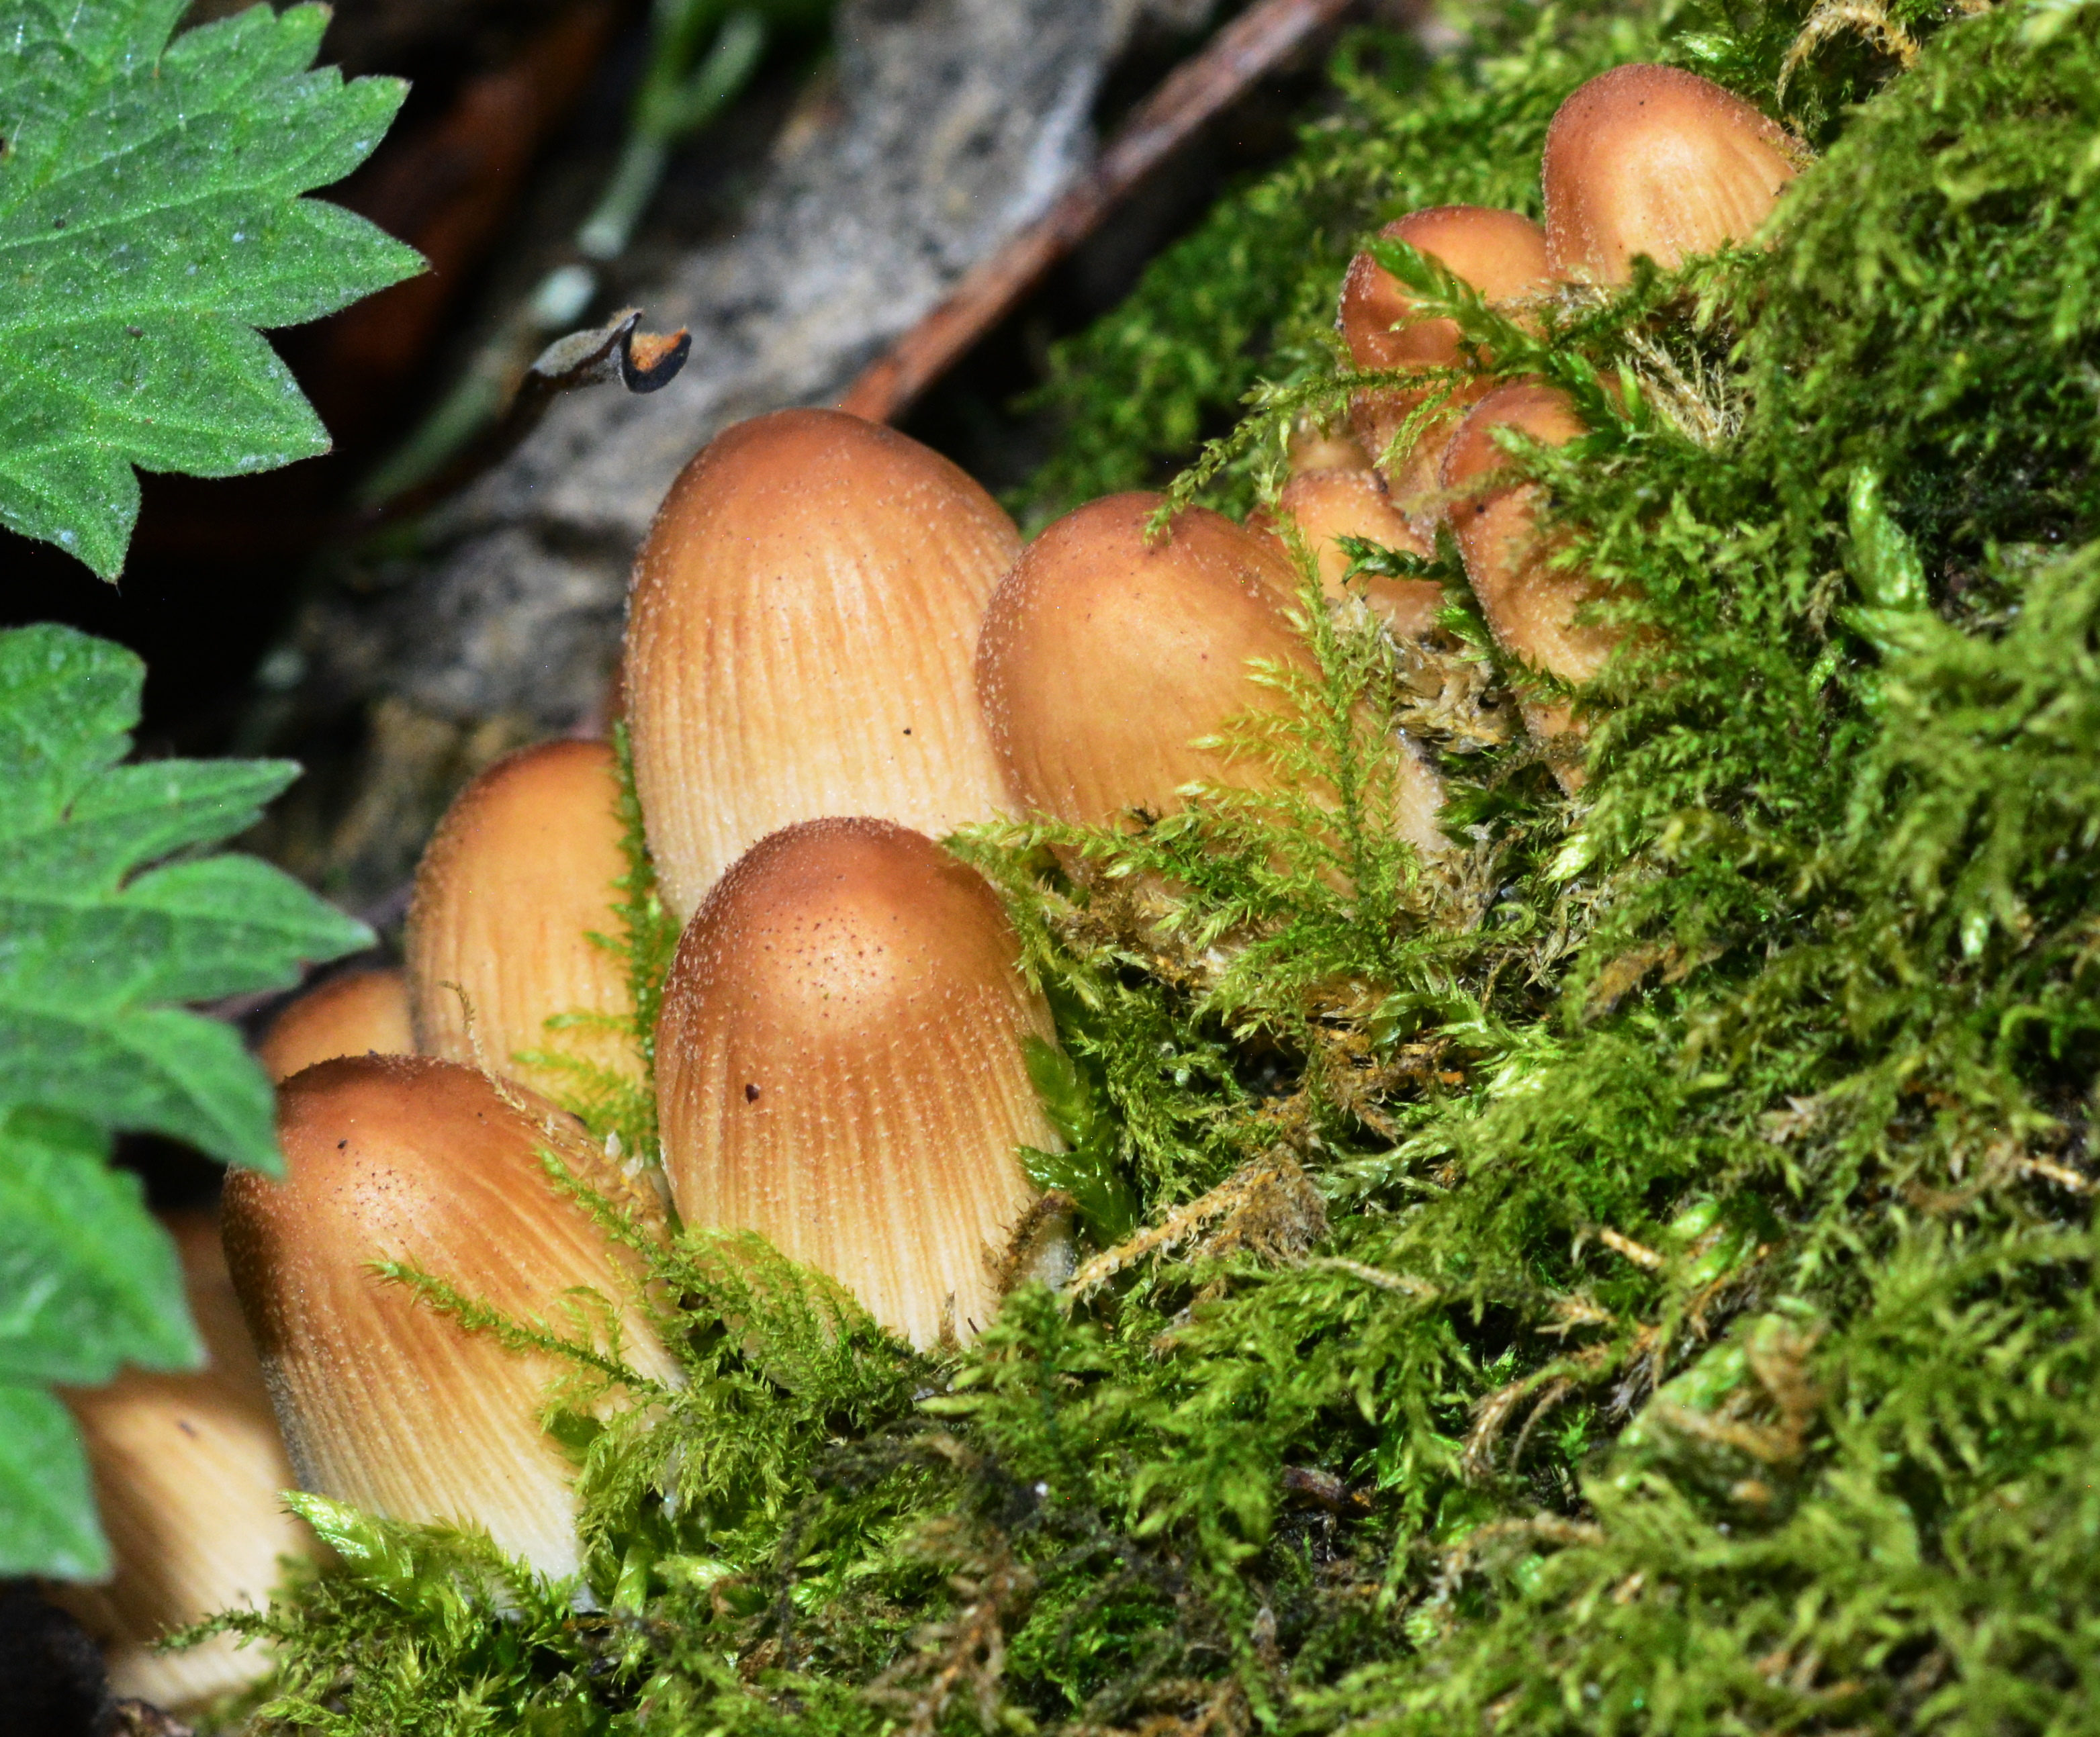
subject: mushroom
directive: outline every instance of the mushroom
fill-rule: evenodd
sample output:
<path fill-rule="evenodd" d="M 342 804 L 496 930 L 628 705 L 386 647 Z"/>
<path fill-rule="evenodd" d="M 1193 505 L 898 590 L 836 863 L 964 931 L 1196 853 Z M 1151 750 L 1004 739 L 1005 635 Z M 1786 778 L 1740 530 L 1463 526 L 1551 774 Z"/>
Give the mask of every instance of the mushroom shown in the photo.
<path fill-rule="evenodd" d="M 227 1178 L 222 1210 L 226 1255 L 301 1487 L 398 1520 L 474 1524 L 549 1577 L 576 1573 L 580 1563 L 569 1461 L 537 1420 L 547 1387 L 570 1367 L 548 1354 L 514 1354 L 371 1269 L 376 1261 L 401 1262 L 516 1320 L 553 1320 L 573 1287 L 589 1287 L 611 1303 L 624 1357 L 642 1374 L 670 1382 L 676 1371 L 634 1301 L 632 1263 L 609 1250 L 583 1209 L 555 1192 L 536 1155 L 557 1113 L 464 1066 L 430 1057 L 367 1056 L 324 1061 L 279 1087 L 279 1133 L 288 1168 L 283 1181 L 238 1170 Z"/>
<path fill-rule="evenodd" d="M 1796 140 L 1750 104 L 1702 77 L 1668 66 L 1629 64 L 1585 82 L 1562 104 L 1548 127 L 1542 169 L 1548 254 L 1555 273 L 1608 287 L 1630 283 L 1635 258 L 1645 254 L 1665 271 L 1732 240 L 1747 240 L 1762 227 L 1806 153 Z"/>
<path fill-rule="evenodd" d="M 493 1069 L 544 1092 L 574 1089 L 575 1078 L 561 1069 L 518 1061 L 520 1052 L 556 1051 L 639 1082 L 642 1065 L 631 1030 L 633 1001 L 623 960 L 589 936 L 614 928 L 615 882 L 627 872 L 615 756 L 604 743 L 563 739 L 523 749 L 488 767 L 452 802 L 417 868 L 405 944 L 417 1049 L 450 1060 Z M 549 1020 L 576 1012 L 598 1018 L 550 1034 Z"/>
<path fill-rule="evenodd" d="M 1294 523 L 1314 555 L 1324 593 L 1336 601 L 1351 594 L 1343 581 L 1352 562 L 1338 540 L 1345 536 L 1363 539 L 1400 553 L 1425 557 L 1433 554 L 1433 544 L 1393 505 L 1383 478 L 1371 469 L 1305 470 L 1287 482 L 1263 526 L 1281 539 L 1281 522 Z M 1357 592 L 1397 636 L 1418 638 L 1432 629 L 1443 602 L 1441 589 L 1434 580 L 1395 579 L 1365 575 L 1357 580 Z"/>
<path fill-rule="evenodd" d="M 638 785 L 667 906 L 683 921 L 719 874 L 759 839 L 787 824 L 831 814 L 879 814 L 937 835 L 995 811 L 1004 795 L 999 770 L 971 686 L 970 661 L 986 599 L 1020 549 L 1012 522 L 984 490 L 947 460 L 894 431 L 835 411 L 796 409 L 754 418 L 723 433 L 686 467 L 660 507 L 635 571 L 624 671 Z"/>
<path fill-rule="evenodd" d="M 1301 417 L 1291 432 L 1287 443 L 1286 464 L 1291 476 L 1322 470 L 1351 470 L 1369 469 L 1372 459 L 1346 426 L 1335 427 L 1324 421 Z"/>
<path fill-rule="evenodd" d="M 1115 825 L 1133 809 L 1158 816 L 1183 806 L 1183 787 L 1196 781 L 1245 788 L 1268 788 L 1274 776 L 1267 763 L 1193 745 L 1242 712 L 1286 708 L 1287 697 L 1249 679 L 1248 660 L 1262 659 L 1310 674 L 1310 656 L 1287 615 L 1297 575 L 1277 541 L 1200 507 L 1179 514 L 1166 536 L 1148 543 L 1145 532 L 1160 498 L 1132 492 L 1101 499 L 1053 523 L 1031 544 L 992 598 L 978 648 L 977 685 L 1017 804 L 1069 823 Z M 1427 853 L 1444 848 L 1435 819 L 1441 794 L 1433 770 L 1410 749 L 1403 835 Z"/>
<path fill-rule="evenodd" d="M 1469 205 L 1417 210 L 1386 226 L 1379 233 L 1434 258 L 1493 305 L 1515 302 L 1543 292 L 1551 284 L 1546 234 L 1521 214 Z M 1356 255 L 1345 276 L 1337 323 L 1357 367 L 1366 370 L 1452 368 L 1465 362 L 1459 326 L 1452 320 L 1419 318 L 1414 297 L 1368 253 Z M 1435 387 L 1357 393 L 1351 403 L 1352 421 L 1357 439 L 1377 462 L 1400 509 L 1421 519 L 1433 515 L 1440 456 L 1467 405 L 1489 388 L 1467 384 L 1452 394 L 1441 412 L 1418 431 L 1408 449 L 1387 458 L 1394 439 Z"/>
<path fill-rule="evenodd" d="M 1575 621 L 1577 611 L 1604 594 L 1586 573 L 1555 562 L 1555 544 L 1536 523 L 1538 485 L 1511 481 L 1454 501 L 1449 511 L 1472 591 L 1499 643 L 1521 660 L 1568 684 L 1594 679 L 1621 640 L 1620 631 L 1605 624 Z M 1442 471 L 1444 487 L 1455 496 L 1506 467 L 1509 458 L 1494 439 L 1497 430 L 1512 429 L 1546 444 L 1560 445 L 1587 432 L 1564 394 L 1535 382 L 1503 386 L 1480 402 L 1449 443 Z M 1522 713 L 1534 738 L 1562 750 L 1554 761 L 1555 775 L 1570 792 L 1581 787 L 1585 774 L 1571 754 L 1582 734 L 1568 701 L 1524 699 Z"/>
<path fill-rule="evenodd" d="M 1018 942 L 996 897 L 981 877 L 919 833 L 878 818 L 811 820 L 769 835 L 722 875 L 684 931 L 665 988 L 657 1047 L 665 1170 L 686 1225 L 762 1232 L 780 1251 L 838 1280 L 885 1326 L 923 1350 L 982 1327 L 998 1300 L 998 1263 L 1035 1198 L 1015 1148 L 1061 1149 L 1025 1064 L 1025 1040 L 1052 1038 L 1048 1006 L 1021 972 Z"/>
<path fill-rule="evenodd" d="M 350 971 L 330 978 L 294 999 L 277 1015 L 258 1047 L 258 1056 L 274 1083 L 320 1061 L 359 1053 L 414 1053 L 406 979 L 399 969 Z"/>
<path fill-rule="evenodd" d="M 262 1607 L 280 1578 L 280 1558 L 306 1554 L 312 1543 L 303 1526 L 283 1509 L 280 1494 L 294 1482 L 255 1351 L 242 1322 L 211 1214 L 189 1210 L 164 1218 L 181 1258 L 186 1292 L 210 1360 L 202 1370 L 160 1373 L 127 1367 L 107 1387 L 71 1391 L 64 1396 L 82 1431 L 113 1559 L 113 1576 L 105 1585 L 54 1587 L 51 1593 L 101 1644 L 113 1693 L 180 1711 L 248 1686 L 268 1672 L 267 1653 L 226 1634 L 175 1654 L 156 1653 L 152 1644 L 167 1632 L 230 1607 Z"/>

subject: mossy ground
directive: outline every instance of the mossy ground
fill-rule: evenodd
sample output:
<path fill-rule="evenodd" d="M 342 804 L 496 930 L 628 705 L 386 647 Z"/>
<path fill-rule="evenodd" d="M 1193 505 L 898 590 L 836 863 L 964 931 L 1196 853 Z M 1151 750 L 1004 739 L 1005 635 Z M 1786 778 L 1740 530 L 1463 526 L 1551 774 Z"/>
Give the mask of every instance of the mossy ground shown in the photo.
<path fill-rule="evenodd" d="M 364 1733 L 1097 1733 L 1816 1732 L 2100 1730 L 2100 1321 L 2090 1206 L 2100 990 L 2100 7 L 2045 0 L 1996 7 L 1741 5 L 1592 15 L 1511 9 L 1443 63 L 1369 38 L 1342 55 L 1343 107 L 1282 172 L 1233 196 L 1060 364 L 1069 438 L 1027 504 L 1038 517 L 1094 492 L 1154 481 L 1253 393 L 1244 421 L 1185 485 L 1241 509 L 1264 487 L 1293 420 L 1348 391 L 1327 327 L 1342 263 L 1370 227 L 1412 205 L 1472 200 L 1536 211 L 1538 149 L 1558 100 L 1609 64 L 1661 58 L 1715 76 L 1790 122 L 1822 155 L 1788 200 L 1776 241 L 1558 310 L 1541 336 L 1508 328 L 1417 259 L 1396 258 L 1511 372 L 1543 373 L 1574 393 L 1595 432 L 1563 450 L 1512 450 L 1637 635 L 1592 690 L 1591 782 L 1571 802 L 1533 751 L 1433 697 L 1535 678 L 1496 663 L 1449 559 L 1448 650 L 1400 659 L 1361 611 L 1307 611 L 1321 679 L 1301 685 L 1300 722 L 1246 740 L 1295 772 L 1293 798 L 1224 797 L 1132 836 L 986 829 L 955 843 L 1006 889 L 1066 1046 L 1039 1071 L 1074 1153 L 1043 1175 L 1076 1196 L 1093 1255 L 1064 1295 L 1025 1289 L 968 1352 L 922 1360 L 880 1338 L 839 1294 L 746 1241 L 677 1236 L 600 1203 L 609 1226 L 648 1252 L 689 1385 L 653 1389 L 598 1348 L 551 1410 L 584 1467 L 589 1607 L 501 1563 L 483 1542 L 312 1507 L 343 1560 L 240 1628 L 276 1639 L 285 1664 L 256 1727 Z M 1455 866 L 1424 871 L 1383 827 L 1394 719 L 1427 730 L 1451 785 Z M 627 890 L 644 975 L 663 947 L 641 884 Z M 630 1148 L 647 1140 L 646 1105 L 609 1106 Z"/>

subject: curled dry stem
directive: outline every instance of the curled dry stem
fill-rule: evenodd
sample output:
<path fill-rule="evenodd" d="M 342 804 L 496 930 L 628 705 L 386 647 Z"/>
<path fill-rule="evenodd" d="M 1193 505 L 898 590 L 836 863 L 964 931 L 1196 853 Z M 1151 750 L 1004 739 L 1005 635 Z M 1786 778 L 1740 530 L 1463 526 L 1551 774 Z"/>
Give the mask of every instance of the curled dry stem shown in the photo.
<path fill-rule="evenodd" d="M 1847 32 L 1854 32 L 1873 43 L 1906 72 L 1915 64 L 1920 50 L 1916 41 L 1879 0 L 1822 0 L 1802 25 L 1782 61 L 1776 86 L 1776 95 L 1782 101 L 1793 76 L 1824 42 Z"/>
<path fill-rule="evenodd" d="M 1074 1276 L 1067 1294 L 1076 1299 L 1098 1288 L 1145 1257 L 1182 1248 L 1185 1259 L 1215 1258 L 1243 1251 L 1276 1264 L 1296 1264 L 1327 1235 L 1326 1201 L 1299 1164 L 1289 1153 L 1277 1151 L 1246 1164 L 1220 1186 L 1081 1266 Z"/>

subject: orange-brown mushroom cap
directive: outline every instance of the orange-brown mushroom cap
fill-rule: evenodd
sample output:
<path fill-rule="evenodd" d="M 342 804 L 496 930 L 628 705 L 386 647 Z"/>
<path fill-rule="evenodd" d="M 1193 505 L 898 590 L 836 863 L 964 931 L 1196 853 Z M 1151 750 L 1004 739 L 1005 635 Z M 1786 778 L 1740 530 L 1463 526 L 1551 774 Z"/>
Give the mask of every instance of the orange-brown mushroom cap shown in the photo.
<path fill-rule="evenodd" d="M 575 1077 L 561 1069 L 518 1061 L 521 1051 L 568 1056 L 638 1082 L 642 1070 L 638 1049 L 629 1030 L 596 1021 L 549 1030 L 549 1020 L 579 1012 L 620 1022 L 631 1017 L 632 999 L 624 962 L 589 937 L 615 932 L 616 881 L 628 871 L 614 752 L 602 742 L 560 739 L 522 749 L 485 769 L 450 805 L 418 864 L 405 944 L 412 1021 L 421 1051 L 501 1073 L 544 1091 L 571 1088 Z"/>
<path fill-rule="evenodd" d="M 1292 478 L 1278 496 L 1269 529 L 1280 538 L 1282 522 L 1294 523 L 1314 557 L 1325 595 L 1339 600 L 1355 591 L 1397 635 L 1417 637 L 1431 630 L 1443 602 L 1441 589 L 1435 581 L 1360 575 L 1352 588 L 1343 582 L 1352 560 L 1339 539 L 1360 538 L 1399 553 L 1425 557 L 1433 554 L 1433 545 L 1393 504 L 1383 479 L 1373 470 L 1309 470 Z"/>
<path fill-rule="evenodd" d="M 277 1015 L 258 1047 L 258 1055 L 274 1083 L 320 1061 L 348 1055 L 413 1053 L 416 1047 L 411 1025 L 406 978 L 398 968 L 346 971 L 298 996 Z"/>
<path fill-rule="evenodd" d="M 1436 260 L 1493 305 L 1519 302 L 1544 290 L 1550 283 L 1546 236 L 1539 226 L 1517 212 L 1471 205 L 1449 205 L 1415 211 L 1384 227 L 1382 236 L 1405 243 Z M 1337 321 L 1357 367 L 1365 369 L 1423 369 L 1456 367 L 1463 360 L 1459 327 L 1454 320 L 1418 317 L 1415 298 L 1367 252 L 1355 257 L 1345 276 Z M 1440 416 L 1415 434 L 1408 450 L 1387 456 L 1394 440 L 1424 400 L 1427 391 L 1400 387 L 1356 394 L 1350 419 L 1357 439 L 1379 465 L 1397 505 L 1407 513 L 1427 516 L 1432 509 L 1443 448 L 1466 408 L 1487 386 L 1458 386 Z"/>
<path fill-rule="evenodd" d="M 1014 799 L 1026 809 L 1078 823 L 1108 824 L 1132 807 L 1161 813 L 1180 807 L 1180 787 L 1198 778 L 1228 785 L 1260 779 L 1260 768 L 1191 744 L 1240 712 L 1280 702 L 1248 678 L 1250 659 L 1306 667 L 1306 655 L 1287 616 L 1296 575 L 1278 544 L 1205 508 L 1180 513 L 1164 537 L 1148 542 L 1146 531 L 1160 497 L 1134 492 L 1100 499 L 1057 521 L 1038 536 L 992 597 L 977 650 L 977 686 Z"/>
<path fill-rule="evenodd" d="M 1577 613 L 1603 594 L 1586 573 L 1555 562 L 1555 543 L 1537 524 L 1537 485 L 1512 480 L 1454 502 L 1449 518 L 1471 588 L 1498 641 L 1526 663 L 1572 684 L 1596 677 L 1621 639 L 1619 630 L 1605 623 L 1576 620 Z M 1468 416 L 1450 443 L 1442 473 L 1445 487 L 1456 494 L 1509 465 L 1511 458 L 1495 438 L 1498 430 L 1512 429 L 1546 444 L 1561 445 L 1587 432 L 1564 394 L 1541 384 L 1520 383 L 1502 388 L 1482 400 Z M 1577 729 L 1568 702 L 1527 699 L 1523 708 L 1528 726 L 1542 741 L 1565 737 Z M 1572 789 L 1581 783 L 1580 768 L 1558 763 L 1555 773 Z"/>
<path fill-rule="evenodd" d="M 1026 1070 L 1024 1040 L 1052 1035 L 1046 1004 L 1021 973 L 1018 942 L 995 894 L 981 877 L 919 833 L 874 818 L 830 818 L 784 828 L 758 844 L 723 876 L 684 931 L 666 986 L 656 1047 L 666 1170 L 686 1224 L 761 1232 L 785 1254 L 836 1278 L 885 1325 L 923 1348 L 983 1326 L 996 1303 L 996 1266 L 1034 1195 L 1015 1148 L 1058 1145 Z"/>
<path fill-rule="evenodd" d="M 479 1072 L 435 1058 L 370 1056 L 324 1061 L 279 1087 L 279 1132 L 288 1171 L 281 1182 L 244 1170 L 228 1176 L 222 1208 L 227 1258 L 302 1487 L 397 1519 L 482 1524 L 498 1545 L 550 1575 L 574 1572 L 579 1559 L 569 1461 L 536 1421 L 547 1389 L 570 1368 L 543 1354 L 514 1355 L 371 1270 L 373 1262 L 399 1261 L 516 1319 L 562 1325 L 564 1293 L 582 1285 L 606 1298 L 623 1326 L 621 1351 L 640 1372 L 669 1382 L 676 1370 L 633 1303 L 634 1274 L 578 1205 L 554 1191 L 537 1157 L 545 1132 Z"/>
<path fill-rule="evenodd" d="M 203 1369 L 166 1373 L 126 1367 L 111 1384 L 64 1395 L 83 1435 L 115 1569 L 107 1585 L 55 1587 L 52 1596 L 84 1625 L 104 1649 L 113 1692 L 180 1711 L 251 1685 L 269 1672 L 268 1651 L 227 1634 L 165 1654 L 154 1646 L 167 1632 L 232 1607 L 262 1608 L 280 1579 L 280 1558 L 302 1556 L 313 1546 L 305 1527 L 283 1508 L 280 1494 L 294 1482 L 261 1369 L 232 1286 L 212 1214 L 193 1210 L 170 1215 L 165 1221 L 181 1257 L 186 1294 L 210 1359 Z"/>
<path fill-rule="evenodd" d="M 1030 546 L 992 598 L 978 650 L 977 684 L 1016 803 L 1026 809 L 1080 824 L 1114 825 L 1130 810 L 1157 816 L 1181 808 L 1188 784 L 1260 789 L 1273 785 L 1274 768 L 1255 756 L 1195 745 L 1245 712 L 1288 710 L 1289 697 L 1251 678 L 1254 659 L 1309 676 L 1312 659 L 1289 616 L 1297 573 L 1277 540 L 1200 507 L 1177 514 L 1167 536 L 1149 541 L 1145 532 L 1160 497 L 1133 492 L 1098 500 L 1049 526 Z M 1402 834 L 1427 853 L 1443 848 L 1436 817 L 1442 792 L 1432 768 L 1405 743 L 1408 756 Z"/>
<path fill-rule="evenodd" d="M 972 660 L 985 602 L 1020 550 L 1013 523 L 982 488 L 947 460 L 894 431 L 835 411 L 796 409 L 754 418 L 720 434 L 682 472 L 660 508 L 636 568 L 624 669 L 638 787 L 667 906 L 687 918 L 717 876 L 757 840 L 783 825 L 834 813 L 876 813 L 937 835 L 995 813 L 1004 791 L 971 685 Z"/>
<path fill-rule="evenodd" d="M 1607 286 L 1629 283 L 1635 258 L 1646 254 L 1666 271 L 1730 241 L 1748 240 L 1761 227 L 1801 164 L 1802 148 L 1775 122 L 1724 88 L 1679 68 L 1632 64 L 1614 68 L 1582 85 L 1564 101 L 1549 126 L 1543 159 L 1547 245 L 1555 271 Z"/>
<path fill-rule="evenodd" d="M 1542 290 L 1549 280 L 1546 236 L 1538 225 L 1519 213 L 1480 206 L 1449 205 L 1416 211 L 1383 227 L 1381 237 L 1401 242 L 1435 259 L 1492 305 L 1514 302 Z M 1354 256 L 1345 277 L 1337 319 L 1357 366 L 1366 369 L 1449 367 L 1461 359 L 1460 329 L 1453 320 L 1416 318 L 1414 295 L 1367 253 Z"/>

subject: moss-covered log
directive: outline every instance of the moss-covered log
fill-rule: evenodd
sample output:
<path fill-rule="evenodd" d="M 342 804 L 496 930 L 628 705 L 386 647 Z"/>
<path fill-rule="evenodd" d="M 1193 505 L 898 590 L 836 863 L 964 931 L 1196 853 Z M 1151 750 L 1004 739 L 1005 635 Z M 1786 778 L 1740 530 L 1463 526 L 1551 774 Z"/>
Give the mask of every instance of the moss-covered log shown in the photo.
<path fill-rule="evenodd" d="M 955 843 L 1005 890 L 1065 1046 L 1037 1071 L 1070 1152 L 1040 1160 L 1095 1241 L 1063 1293 L 1022 1287 L 969 1351 L 920 1359 L 761 1247 L 593 1209 L 656 1264 L 660 1317 L 689 1380 L 661 1387 L 593 1354 L 551 1416 L 583 1466 L 588 1586 L 536 1585 L 478 1542 L 307 1506 L 344 1558 L 238 1629 L 275 1639 L 285 1663 L 257 1728 L 408 1733 L 1342 1732 L 2070 1732 L 2100 1727 L 2100 1331 L 2090 1208 L 2100 989 L 2100 6 L 2032 0 L 1979 9 L 1691 6 L 1589 17 L 1512 7 L 1446 61 L 1366 38 L 1342 56 L 1342 105 L 1281 173 L 1233 196 L 1060 364 L 1068 438 L 1033 493 L 1038 516 L 1158 474 L 1246 412 L 1178 488 L 1238 511 L 1275 486 L 1292 431 L 1362 386 L 1328 328 L 1346 259 L 1377 225 L 1414 206 L 1471 201 L 1538 214 L 1538 153 L 1557 104 L 1611 64 L 1661 60 L 1715 77 L 1815 148 L 1767 240 L 1510 321 L 1419 255 L 1381 256 L 1498 377 L 1542 376 L 1567 394 L 1590 432 L 1563 447 L 1509 443 L 1621 649 L 1571 700 L 1589 720 L 1587 784 L 1571 800 L 1507 718 L 1508 694 L 1552 686 L 1494 650 L 1454 558 L 1361 548 L 1365 568 L 1445 583 L 1442 641 L 1402 654 L 1366 611 L 1304 600 L 1316 676 L 1277 672 L 1294 703 L 1250 713 L 1241 745 L 1289 774 L 1127 831 L 982 827 Z M 1436 750 L 1455 854 L 1427 866 L 1392 834 L 1401 723 Z M 667 941 L 640 868 L 625 892 L 645 1008 Z M 594 1131 L 646 1152 L 654 1129 L 638 1107 Z"/>

